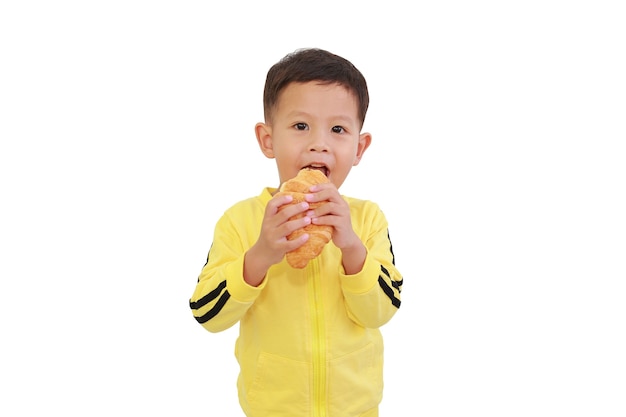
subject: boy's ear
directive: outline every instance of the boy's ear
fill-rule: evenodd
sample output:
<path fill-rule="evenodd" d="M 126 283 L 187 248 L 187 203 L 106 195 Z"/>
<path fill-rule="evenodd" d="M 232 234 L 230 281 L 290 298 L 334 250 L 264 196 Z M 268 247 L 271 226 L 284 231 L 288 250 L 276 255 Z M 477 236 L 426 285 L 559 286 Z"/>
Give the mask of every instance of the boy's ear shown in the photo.
<path fill-rule="evenodd" d="M 257 123 L 255 126 L 255 132 L 257 140 L 261 150 L 266 157 L 272 159 L 274 158 L 273 144 L 272 139 L 271 126 L 264 123 Z"/>
<path fill-rule="evenodd" d="M 371 144 L 372 136 L 369 132 L 360 134 L 357 146 L 357 151 L 353 165 L 354 166 L 358 165 L 364 153 Z"/>

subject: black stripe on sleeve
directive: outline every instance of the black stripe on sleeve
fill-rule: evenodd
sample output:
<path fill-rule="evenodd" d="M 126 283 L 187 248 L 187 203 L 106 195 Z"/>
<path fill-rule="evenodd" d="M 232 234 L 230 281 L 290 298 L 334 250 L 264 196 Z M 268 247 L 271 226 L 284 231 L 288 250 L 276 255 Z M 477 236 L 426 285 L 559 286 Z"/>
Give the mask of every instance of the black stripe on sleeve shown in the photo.
<path fill-rule="evenodd" d="M 201 308 L 212 301 L 220 295 L 222 291 L 226 288 L 226 281 L 224 280 L 212 291 L 195 302 L 190 302 L 190 309 L 197 309 Z"/>
<path fill-rule="evenodd" d="M 207 265 L 209 261 L 210 252 L 211 248 L 212 250 L 213 242 L 210 247 L 209 252 L 208 251 L 206 261 L 204 266 L 206 266 Z"/>
<path fill-rule="evenodd" d="M 388 271 L 382 264 L 381 266 L 381 270 L 385 275 L 391 279 L 390 273 Z"/>
<path fill-rule="evenodd" d="M 399 281 L 400 282 L 391 279 L 391 276 L 388 270 L 382 265 L 381 266 L 381 271 L 390 279 L 391 283 L 392 286 L 398 290 L 398 292 L 401 292 L 401 287 L 403 283 L 403 280 Z"/>
<path fill-rule="evenodd" d="M 230 297 L 230 293 L 226 290 L 212 309 L 202 316 L 198 317 L 195 317 L 197 321 L 201 324 L 207 322 L 218 314 L 224 306 Z"/>
<path fill-rule="evenodd" d="M 399 280 L 401 281 L 393 281 L 391 282 L 393 287 L 396 288 L 399 293 L 401 292 L 401 288 L 403 283 L 403 280 Z"/>
<path fill-rule="evenodd" d="M 378 279 L 379 284 L 384 293 L 388 296 L 391 301 L 392 305 L 396 307 L 397 308 L 399 308 L 401 303 L 400 299 L 396 298 L 394 291 L 388 284 L 385 280 L 381 275 Z"/>
<path fill-rule="evenodd" d="M 392 264 L 395 265 L 395 256 L 393 252 L 393 245 L 392 245 L 389 233 L 389 231 L 387 228 L 387 235 L 389 243 L 389 249 L 392 256 Z"/>

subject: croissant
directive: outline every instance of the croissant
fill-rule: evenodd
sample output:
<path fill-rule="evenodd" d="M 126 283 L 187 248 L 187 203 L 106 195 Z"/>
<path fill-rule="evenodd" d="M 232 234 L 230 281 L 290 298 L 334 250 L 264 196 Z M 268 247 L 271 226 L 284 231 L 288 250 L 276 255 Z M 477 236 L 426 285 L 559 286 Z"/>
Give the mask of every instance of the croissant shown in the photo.
<path fill-rule="evenodd" d="M 309 234 L 309 239 L 301 246 L 294 250 L 286 254 L 286 260 L 292 267 L 300 269 L 305 268 L 309 261 L 319 255 L 332 236 L 333 226 L 309 224 L 303 228 L 295 231 L 287 236 L 288 240 L 296 239 L 305 233 Z M 328 179 L 320 170 L 308 169 L 305 168 L 300 171 L 296 177 L 283 183 L 278 194 L 285 195 L 292 195 L 293 201 L 288 205 L 282 206 L 282 208 L 305 201 L 304 196 L 309 190 L 312 185 L 330 182 Z M 322 202 L 310 203 L 310 209 L 314 209 L 324 203 Z M 291 218 L 290 220 L 303 217 L 305 213 L 301 213 Z"/>

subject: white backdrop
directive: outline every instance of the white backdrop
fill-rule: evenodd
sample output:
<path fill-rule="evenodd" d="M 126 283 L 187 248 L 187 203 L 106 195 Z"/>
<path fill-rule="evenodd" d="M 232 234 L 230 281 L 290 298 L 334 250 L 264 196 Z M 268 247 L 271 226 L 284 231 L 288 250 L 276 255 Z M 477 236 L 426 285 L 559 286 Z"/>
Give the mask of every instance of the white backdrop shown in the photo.
<path fill-rule="evenodd" d="M 397 263 L 405 278 L 402 309 L 382 330 L 386 341 L 385 390 L 381 416 L 624 416 L 626 412 L 625 202 L 626 29 L 618 1 L 432 2 L 413 3 L 404 1 L 256 2 L 132 1 L 3 2 L 0 6 L 0 224 L 1 416 L 168 415 L 240 416 L 235 385 L 238 369 L 232 352 L 237 328 L 215 335 L 205 331 L 194 321 L 187 305 L 211 242 L 214 224 L 228 206 L 278 183 L 273 161 L 261 156 L 252 129 L 262 118 L 262 90 L 267 69 L 285 54 L 301 47 L 322 47 L 350 59 L 367 77 L 372 101 L 364 128 L 373 134 L 373 144 L 343 186 L 342 193 L 377 201 L 388 217 Z"/>

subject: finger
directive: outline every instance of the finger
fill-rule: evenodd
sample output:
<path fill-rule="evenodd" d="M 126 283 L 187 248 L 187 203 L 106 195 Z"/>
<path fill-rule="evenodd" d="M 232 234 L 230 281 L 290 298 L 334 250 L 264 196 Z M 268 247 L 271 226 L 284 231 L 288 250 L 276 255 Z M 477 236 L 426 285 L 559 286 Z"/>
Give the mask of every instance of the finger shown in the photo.
<path fill-rule="evenodd" d="M 293 202 L 293 196 L 289 194 L 278 194 L 275 196 L 268 202 L 267 207 L 270 208 L 275 212 L 279 209 L 278 208 L 284 205 L 289 204 Z"/>
<path fill-rule="evenodd" d="M 305 201 L 311 202 L 332 201 L 339 202 L 342 198 L 337 189 L 331 184 L 320 184 L 312 187 L 311 192 L 304 195 Z"/>
<path fill-rule="evenodd" d="M 284 236 L 288 236 L 292 233 L 309 225 L 312 221 L 310 217 L 303 217 L 288 221 L 281 226 L 281 234 Z"/>
<path fill-rule="evenodd" d="M 341 221 L 339 217 L 334 215 L 322 215 L 324 216 L 312 217 L 311 219 L 311 223 L 315 225 L 320 225 L 338 227 L 341 223 L 340 224 Z"/>
<path fill-rule="evenodd" d="M 298 248 L 308 241 L 309 237 L 309 234 L 305 233 L 292 240 L 288 240 L 286 244 L 285 245 L 285 252 L 290 252 Z"/>
<path fill-rule="evenodd" d="M 313 185 L 309 188 L 310 192 L 315 193 L 324 190 L 330 189 L 334 190 L 338 190 L 337 189 L 333 183 L 324 183 L 320 184 L 315 184 Z"/>
<path fill-rule="evenodd" d="M 333 196 L 336 194 L 331 191 L 333 190 L 322 190 L 312 193 L 304 194 L 304 200 L 310 203 L 316 203 L 324 201 L 330 201 L 335 198 Z"/>
<path fill-rule="evenodd" d="M 314 218 L 323 216 L 328 215 L 333 215 L 338 216 L 349 215 L 349 209 L 345 211 L 343 205 L 328 201 L 324 201 L 326 202 L 312 203 L 310 205 L 310 209 L 306 211 L 305 215 Z"/>
<path fill-rule="evenodd" d="M 293 204 L 282 206 L 279 211 L 279 215 L 281 216 L 281 220 L 284 222 L 293 217 L 301 214 L 308 210 L 310 207 L 309 203 L 305 202 L 301 202 Z"/>

